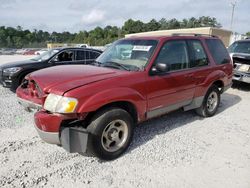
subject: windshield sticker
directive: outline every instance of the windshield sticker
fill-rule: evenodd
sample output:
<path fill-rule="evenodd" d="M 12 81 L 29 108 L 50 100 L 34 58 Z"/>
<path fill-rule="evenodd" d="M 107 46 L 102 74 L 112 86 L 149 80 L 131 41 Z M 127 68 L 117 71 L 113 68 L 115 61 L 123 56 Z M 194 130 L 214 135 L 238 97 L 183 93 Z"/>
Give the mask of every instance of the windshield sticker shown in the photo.
<path fill-rule="evenodd" d="M 133 49 L 133 51 L 147 51 L 148 52 L 151 48 L 153 46 L 134 46 Z"/>

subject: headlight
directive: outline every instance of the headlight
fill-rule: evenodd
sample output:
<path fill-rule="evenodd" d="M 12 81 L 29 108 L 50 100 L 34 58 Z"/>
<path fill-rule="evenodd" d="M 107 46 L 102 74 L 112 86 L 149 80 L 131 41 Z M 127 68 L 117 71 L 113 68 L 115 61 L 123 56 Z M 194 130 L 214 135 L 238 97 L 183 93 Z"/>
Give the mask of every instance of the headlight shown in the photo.
<path fill-rule="evenodd" d="M 53 94 L 49 94 L 45 100 L 44 109 L 50 111 L 50 112 L 63 113 L 73 113 L 76 108 L 77 104 L 78 104 L 78 100 L 74 98 L 71 98 L 58 95 Z"/>
<path fill-rule="evenodd" d="M 3 72 L 6 73 L 13 74 L 18 72 L 23 68 L 19 67 L 11 67 L 13 68 L 9 68 L 3 69 Z"/>
<path fill-rule="evenodd" d="M 240 65 L 238 69 L 239 71 L 248 73 L 250 70 L 250 66 L 245 64 L 241 64 L 243 65 Z"/>

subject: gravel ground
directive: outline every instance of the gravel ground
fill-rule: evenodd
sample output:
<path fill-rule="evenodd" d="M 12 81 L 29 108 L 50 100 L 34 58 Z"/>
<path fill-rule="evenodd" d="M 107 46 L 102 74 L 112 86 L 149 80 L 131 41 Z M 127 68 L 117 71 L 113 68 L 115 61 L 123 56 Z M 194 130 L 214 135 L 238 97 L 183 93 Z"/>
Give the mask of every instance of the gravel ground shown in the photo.
<path fill-rule="evenodd" d="M 0 116 L 0 187 L 123 187 L 196 187 L 241 188 L 250 187 L 250 117 L 248 113 L 250 102 L 250 86 L 237 84 L 234 89 L 230 89 L 223 95 L 219 111 L 216 116 L 205 119 L 198 117 L 193 111 L 185 112 L 177 111 L 160 118 L 149 121 L 137 127 L 132 145 L 124 155 L 115 161 L 107 162 L 102 162 L 95 158 L 82 156 L 78 154 L 70 154 L 59 147 L 47 144 L 40 140 L 33 126 L 33 114 L 25 112 L 16 102 L 15 94 L 0 86 L 0 103 L 1 107 Z M 0 56 L 0 62 L 25 58 L 28 57 L 16 56 L 11 57 Z"/>

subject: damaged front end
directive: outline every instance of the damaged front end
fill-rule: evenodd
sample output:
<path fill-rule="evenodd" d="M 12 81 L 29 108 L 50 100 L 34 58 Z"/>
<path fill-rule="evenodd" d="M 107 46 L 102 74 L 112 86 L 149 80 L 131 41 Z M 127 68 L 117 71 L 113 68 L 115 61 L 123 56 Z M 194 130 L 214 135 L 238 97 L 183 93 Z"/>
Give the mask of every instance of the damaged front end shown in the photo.
<path fill-rule="evenodd" d="M 26 78 L 19 87 L 16 91 L 16 94 L 18 99 L 18 103 L 23 106 L 26 111 L 30 112 L 34 111 L 38 111 L 42 109 L 42 104 L 43 104 L 46 97 L 46 96 L 36 82 L 33 80 Z"/>
<path fill-rule="evenodd" d="M 62 146 L 65 150 L 71 153 L 87 153 L 87 148 L 89 136 L 89 132 L 84 127 L 84 120 L 88 113 L 79 114 L 75 113 L 68 113 L 70 114 L 62 113 L 53 113 L 45 110 L 43 106 L 48 95 L 39 86 L 36 81 L 27 76 L 21 85 L 16 92 L 18 98 L 18 102 L 23 106 L 26 111 L 31 112 L 36 112 L 34 115 L 35 128 L 39 135 L 42 140 L 48 143 Z"/>
<path fill-rule="evenodd" d="M 250 54 L 235 54 L 231 57 L 233 58 L 234 72 L 233 80 L 234 80 L 242 82 L 249 83 L 250 85 Z"/>
<path fill-rule="evenodd" d="M 70 153 L 87 153 L 87 147 L 89 139 L 88 140 L 89 134 L 89 133 L 85 128 L 79 127 L 64 127 L 61 132 L 60 137 L 61 145 L 64 149 Z"/>

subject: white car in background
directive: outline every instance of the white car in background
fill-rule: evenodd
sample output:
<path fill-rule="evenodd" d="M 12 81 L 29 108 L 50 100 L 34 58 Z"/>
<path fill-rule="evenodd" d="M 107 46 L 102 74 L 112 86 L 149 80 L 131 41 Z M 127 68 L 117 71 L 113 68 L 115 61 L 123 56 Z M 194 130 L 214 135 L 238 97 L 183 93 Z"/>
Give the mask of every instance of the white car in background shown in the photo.
<path fill-rule="evenodd" d="M 35 55 L 40 55 L 48 51 L 47 49 L 42 49 L 37 51 L 36 50 Z"/>
<path fill-rule="evenodd" d="M 23 48 L 22 49 L 18 49 L 16 52 L 16 54 L 22 55 L 28 50 Z"/>

